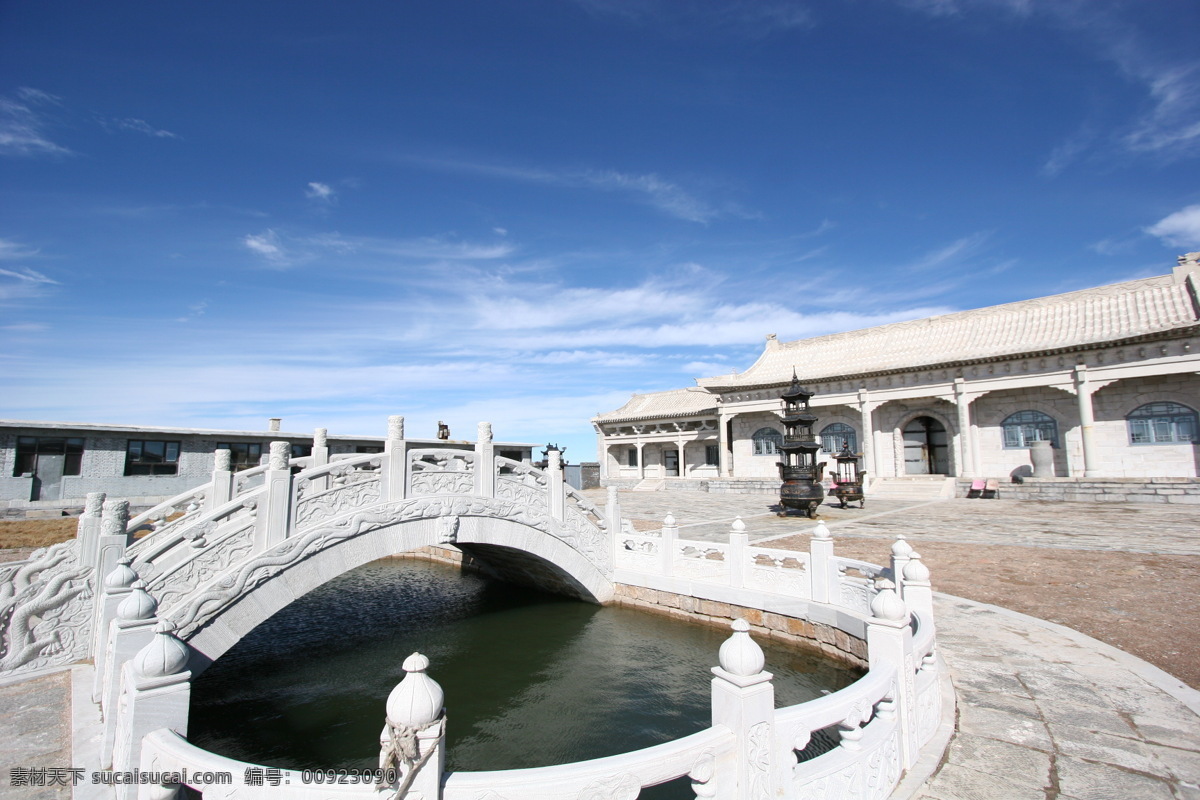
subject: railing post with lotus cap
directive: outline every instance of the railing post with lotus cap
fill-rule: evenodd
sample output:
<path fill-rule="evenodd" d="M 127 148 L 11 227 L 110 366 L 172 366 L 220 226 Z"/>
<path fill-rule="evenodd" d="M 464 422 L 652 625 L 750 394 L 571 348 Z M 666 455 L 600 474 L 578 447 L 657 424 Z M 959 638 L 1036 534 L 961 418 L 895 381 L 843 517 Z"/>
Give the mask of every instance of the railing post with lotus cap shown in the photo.
<path fill-rule="evenodd" d="M 904 582 L 903 573 L 913 549 L 903 535 L 899 535 L 891 548 L 891 578 L 896 585 L 897 593 L 904 597 Z"/>
<path fill-rule="evenodd" d="M 441 786 L 445 763 L 445 730 L 444 693 L 440 685 L 425 673 L 430 661 L 421 653 L 413 653 L 402 664 L 406 674 L 387 699 L 385 725 L 380 736 L 379 769 L 386 779 L 388 771 L 394 771 L 395 781 L 381 780 L 375 788 L 393 790 L 394 797 L 400 799 L 408 797 L 410 792 L 427 800 L 439 800 L 442 796 Z"/>
<path fill-rule="evenodd" d="M 141 741 L 148 733 L 165 727 L 186 736 L 190 695 L 191 672 L 186 669 L 191 655 L 189 646 L 174 635 L 175 625 L 163 619 L 155 627 L 153 637 L 130 661 L 123 665 L 121 699 L 118 705 L 116 732 L 111 764 L 114 771 L 127 772 L 141 767 Z M 119 785 L 117 789 L 117 800 L 134 800 L 137 785 Z"/>
<path fill-rule="evenodd" d="M 107 499 L 102 502 L 102 507 L 96 557 L 95 561 L 96 575 L 108 575 L 116 566 L 119 559 L 123 557 L 127 548 L 133 541 L 132 534 L 128 531 L 129 515 L 129 501 L 122 499 Z"/>
<path fill-rule="evenodd" d="M 399 415 L 388 416 L 388 429 L 384 447 L 384 457 L 381 464 L 381 500 L 390 501 L 398 501 L 407 498 L 407 449 L 405 439 L 404 417 Z"/>
<path fill-rule="evenodd" d="M 837 597 L 837 571 L 833 561 L 833 541 L 830 533 L 824 522 L 819 522 L 813 531 L 810 547 L 809 575 L 811 584 L 810 589 L 812 600 L 819 603 L 829 603 L 832 597 Z"/>
<path fill-rule="evenodd" d="M 286 539 L 288 534 L 291 511 L 292 487 L 292 479 L 290 467 L 290 443 L 285 441 L 270 442 L 268 467 L 264 475 L 264 494 L 255 523 L 255 552 L 262 552 L 268 550 Z"/>
<path fill-rule="evenodd" d="M 477 438 L 475 446 L 475 491 L 478 496 L 489 498 L 494 497 L 495 493 L 496 466 L 495 461 L 492 427 L 490 422 L 479 422 L 477 426 Z"/>
<path fill-rule="evenodd" d="M 329 462 L 330 449 L 328 445 L 327 428 L 315 428 L 314 432 L 312 452 L 312 461 L 310 468 L 326 466 Z M 313 482 L 312 490 L 314 493 L 324 491 L 329 488 L 329 478 L 327 474 L 316 478 Z"/>
<path fill-rule="evenodd" d="M 876 578 L 875 585 L 877 592 L 870 604 L 871 616 L 867 621 L 867 639 L 869 670 L 894 668 L 896 676 L 896 688 L 893 698 L 899 720 L 902 765 L 907 769 L 915 763 L 918 755 L 917 726 L 915 699 L 915 663 L 910 613 L 904 601 L 896 593 L 894 583 L 886 578 Z"/>
<path fill-rule="evenodd" d="M 547 454 L 547 479 L 548 503 L 552 517 L 557 520 L 563 520 L 565 515 L 565 485 L 562 464 L 561 452 L 554 448 L 549 448 Z"/>
<path fill-rule="evenodd" d="M 80 550 L 80 564 L 99 569 L 98 559 L 102 509 L 106 495 L 102 492 L 93 492 L 86 495 L 84 511 L 78 519 L 76 536 Z"/>
<path fill-rule="evenodd" d="M 205 511 L 211 511 L 223 505 L 231 500 L 234 494 L 233 481 L 232 458 L 231 451 L 226 448 L 221 448 L 214 451 L 214 466 L 211 477 L 211 485 L 205 501 Z"/>
<path fill-rule="evenodd" d="M 616 563 L 617 554 L 621 547 L 620 539 L 622 532 L 621 511 L 617 487 L 610 485 L 607 489 L 606 508 L 607 526 L 606 531 L 610 539 L 610 546 L 612 553 L 612 563 Z"/>
<path fill-rule="evenodd" d="M 145 589 L 144 581 L 134 580 L 130 591 L 118 606 L 116 618 L 109 623 L 109 633 L 103 659 L 97 658 L 96 672 L 102 688 L 99 700 L 104 723 L 101 753 L 111 755 L 116 733 L 117 708 L 119 704 L 122 672 L 125 664 L 132 659 L 151 642 L 158 622 L 156 618 L 157 602 Z"/>
<path fill-rule="evenodd" d="M 745 580 L 747 550 L 749 542 L 746 526 L 739 516 L 732 522 L 729 537 L 729 548 L 726 555 L 730 587 L 743 589 Z"/>
<path fill-rule="evenodd" d="M 747 620 L 739 618 L 732 622 L 733 635 L 721 645 L 719 652 L 719 666 L 712 668 L 712 725 L 725 727 L 733 732 L 737 743 L 718 766 L 712 780 L 722 783 L 711 796 L 733 800 L 775 796 L 777 777 L 770 759 L 773 750 L 774 702 L 773 675 L 764 670 L 765 658 L 762 649 L 750 638 Z"/>
<path fill-rule="evenodd" d="M 92 631 L 93 639 L 92 651 L 96 666 L 93 687 L 92 698 L 94 702 L 100 702 L 104 675 L 103 662 L 107 648 L 110 622 L 117 617 L 117 610 L 126 597 L 131 593 L 133 583 L 139 578 L 131 567 L 131 558 L 122 556 L 112 570 L 107 573 L 96 573 L 97 579 Z"/>
<path fill-rule="evenodd" d="M 668 511 L 662 522 L 660 537 L 660 568 L 664 576 L 672 576 L 674 571 L 674 561 L 678 531 L 678 525 L 672 513 Z"/>

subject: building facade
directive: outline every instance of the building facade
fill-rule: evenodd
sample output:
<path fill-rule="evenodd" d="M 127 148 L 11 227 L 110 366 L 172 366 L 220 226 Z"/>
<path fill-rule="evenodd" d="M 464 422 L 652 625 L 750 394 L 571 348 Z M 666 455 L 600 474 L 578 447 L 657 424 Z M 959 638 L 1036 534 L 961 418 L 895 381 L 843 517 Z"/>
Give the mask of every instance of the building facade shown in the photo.
<path fill-rule="evenodd" d="M 1045 453 L 1037 477 L 1200 477 L 1200 291 L 1200 253 L 1189 253 L 1170 274 L 1042 298 L 790 342 L 769 335 L 762 355 L 744 372 L 697 380 L 697 387 L 634 396 L 622 408 L 593 417 L 603 480 L 617 484 L 666 479 L 778 481 L 778 447 L 783 437 L 779 396 L 795 374 L 816 394 L 812 401 L 825 456 L 847 444 L 862 455 L 870 477 L 918 475 L 1001 478 L 1033 474 L 1033 452 Z"/>

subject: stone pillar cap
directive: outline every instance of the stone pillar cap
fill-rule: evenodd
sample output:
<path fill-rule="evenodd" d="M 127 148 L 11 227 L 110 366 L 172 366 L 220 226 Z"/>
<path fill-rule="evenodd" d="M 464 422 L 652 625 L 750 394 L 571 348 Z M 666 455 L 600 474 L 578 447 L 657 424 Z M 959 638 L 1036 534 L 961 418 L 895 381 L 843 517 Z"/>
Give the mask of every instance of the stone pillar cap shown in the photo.
<path fill-rule="evenodd" d="M 386 705 L 386 712 L 389 723 L 395 726 L 405 726 L 419 728 L 426 726 L 435 721 L 441 714 L 444 704 L 444 692 L 438 683 L 425 674 L 430 662 L 428 658 L 418 652 L 414 652 L 404 662 L 402 666 L 407 673 L 403 680 L 389 694 Z"/>
<path fill-rule="evenodd" d="M 731 675 L 742 677 L 752 677 L 762 672 L 765 665 L 765 656 L 758 644 L 753 641 L 749 635 L 750 626 L 744 618 L 737 618 L 731 624 L 734 634 L 722 644 L 719 651 L 719 663 L 721 668 Z"/>

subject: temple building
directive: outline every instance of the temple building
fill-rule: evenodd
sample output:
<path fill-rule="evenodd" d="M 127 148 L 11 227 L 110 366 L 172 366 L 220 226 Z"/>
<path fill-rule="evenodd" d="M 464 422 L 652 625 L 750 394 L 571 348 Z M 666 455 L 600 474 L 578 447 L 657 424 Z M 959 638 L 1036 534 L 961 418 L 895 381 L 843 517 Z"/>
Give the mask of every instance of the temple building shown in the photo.
<path fill-rule="evenodd" d="M 633 396 L 622 408 L 593 417 L 603 481 L 610 484 L 648 488 L 657 482 L 717 490 L 776 487 L 783 431 L 780 397 L 795 372 L 811 392 L 824 459 L 847 444 L 861 454 L 870 479 L 921 475 L 1004 479 L 1032 475 L 1031 451 L 1046 452 L 1038 477 L 1137 478 L 1200 476 L 1200 292 L 1200 253 L 1189 253 L 1170 274 L 1069 293 L 784 343 L 771 333 L 759 358 L 746 371 L 697 380 L 697 386 Z"/>

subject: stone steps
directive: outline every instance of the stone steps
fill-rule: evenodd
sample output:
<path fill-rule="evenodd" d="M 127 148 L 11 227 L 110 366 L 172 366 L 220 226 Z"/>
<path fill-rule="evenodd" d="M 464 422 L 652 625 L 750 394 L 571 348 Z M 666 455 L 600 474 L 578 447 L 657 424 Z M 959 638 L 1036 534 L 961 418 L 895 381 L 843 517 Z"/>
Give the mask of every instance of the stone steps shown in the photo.
<path fill-rule="evenodd" d="M 871 480 L 866 494 L 873 499 L 885 498 L 916 501 L 933 501 L 954 498 L 955 479 L 937 475 L 923 476 L 883 477 Z"/>

